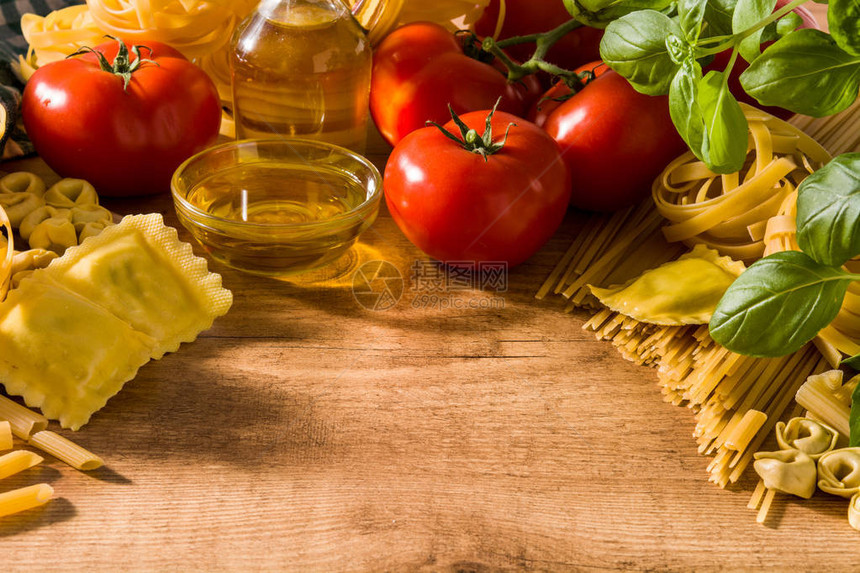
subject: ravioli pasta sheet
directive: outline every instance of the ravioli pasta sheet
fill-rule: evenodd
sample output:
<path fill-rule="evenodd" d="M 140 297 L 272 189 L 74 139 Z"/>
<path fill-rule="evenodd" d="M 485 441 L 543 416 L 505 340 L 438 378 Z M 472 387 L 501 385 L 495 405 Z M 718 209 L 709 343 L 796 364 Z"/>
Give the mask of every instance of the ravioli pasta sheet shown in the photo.
<path fill-rule="evenodd" d="M 176 351 L 181 343 L 193 341 L 200 332 L 211 327 L 215 318 L 226 313 L 232 303 L 232 294 L 221 286 L 220 275 L 208 272 L 206 260 L 193 255 L 191 245 L 180 241 L 175 229 L 165 226 L 160 215 L 127 216 L 121 224 L 107 228 L 97 236 L 87 240 L 82 246 L 69 249 L 66 255 L 56 260 L 44 271 L 68 289 L 92 301 L 141 332 L 157 340 L 151 358 L 159 359 L 164 353 Z"/>
<path fill-rule="evenodd" d="M 0 377 L 8 393 L 23 397 L 28 406 L 40 408 L 46 417 L 59 420 L 62 426 L 77 429 L 87 422 L 91 414 L 103 407 L 109 398 L 118 392 L 124 383 L 132 379 L 139 368 L 149 360 L 156 341 L 133 328 L 101 307 L 69 291 L 48 277 L 34 273 L 33 277 L 23 280 L 19 288 L 11 290 L 7 299 L 0 307 L 0 345 L 5 349 L 0 358 Z"/>
<path fill-rule="evenodd" d="M 23 280 L 0 307 L 0 380 L 10 394 L 21 395 L 29 407 L 39 407 L 48 418 L 58 419 L 63 427 L 78 429 L 132 378 L 143 364 L 179 347 L 180 343 L 194 340 L 200 332 L 210 327 L 215 317 L 225 314 L 232 303 L 232 294 L 221 286 L 220 276 L 208 272 L 205 260 L 194 256 L 189 245 L 180 242 L 174 229 L 165 226 L 160 214 L 126 216 L 121 223 L 88 240 Z"/>
<path fill-rule="evenodd" d="M 602 304 L 615 311 L 645 323 L 671 326 L 675 325 L 704 324 L 709 321 L 718 302 L 727 289 L 745 269 L 744 264 L 721 256 L 715 251 L 700 244 L 676 260 L 647 271 L 622 285 L 608 288 L 591 287 L 592 292 Z"/>

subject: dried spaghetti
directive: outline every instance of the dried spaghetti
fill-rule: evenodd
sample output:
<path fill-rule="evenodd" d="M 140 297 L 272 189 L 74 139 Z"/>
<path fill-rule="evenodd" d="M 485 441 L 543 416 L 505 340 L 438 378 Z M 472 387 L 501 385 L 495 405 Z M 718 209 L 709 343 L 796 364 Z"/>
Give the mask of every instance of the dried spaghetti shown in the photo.
<path fill-rule="evenodd" d="M 537 294 L 540 299 L 553 292 L 569 299 L 567 310 L 587 307 L 595 312 L 583 327 L 594 332 L 599 339 L 610 341 L 626 359 L 656 368 L 665 401 L 689 407 L 696 413 L 695 437 L 701 453 L 714 456 L 708 468 L 711 480 L 721 486 L 737 481 L 777 422 L 790 409 L 795 394 L 809 375 L 825 371 L 829 363 L 812 344 L 790 356 L 763 360 L 732 353 L 713 342 L 706 326 L 663 326 L 642 322 L 597 305 L 585 285 L 592 284 L 603 287 L 628 282 L 646 270 L 677 258 L 689 245 L 702 244 L 747 263 L 769 253 L 795 248 L 796 188 L 808 174 L 831 158 L 825 148 L 792 126 L 748 106 L 744 109 L 750 124 L 749 152 L 743 172 L 718 176 L 688 153 L 672 163 L 654 185 L 653 201 L 609 216 L 595 215 L 586 221 L 577 237 Z M 846 305 L 860 317 L 860 299 L 846 299 Z M 860 329 L 860 320 L 850 323 Z M 664 230 L 664 217 L 670 222 Z"/>

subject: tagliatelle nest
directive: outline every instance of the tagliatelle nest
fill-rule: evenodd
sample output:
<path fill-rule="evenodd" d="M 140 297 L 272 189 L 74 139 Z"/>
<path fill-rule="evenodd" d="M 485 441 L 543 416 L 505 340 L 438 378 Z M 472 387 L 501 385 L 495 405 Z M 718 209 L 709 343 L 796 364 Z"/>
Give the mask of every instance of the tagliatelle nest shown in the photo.
<path fill-rule="evenodd" d="M 770 230 L 766 227 L 773 216 L 785 214 L 796 195 L 795 190 L 807 175 L 831 159 L 829 154 L 811 138 L 793 126 L 750 106 L 743 106 L 750 132 L 746 164 L 740 172 L 720 175 L 713 172 L 689 151 L 671 163 L 655 182 L 652 193 L 658 212 L 670 222 L 662 231 L 669 242 L 683 242 L 688 245 L 703 244 L 735 259 L 749 264 L 766 254 L 766 240 L 784 234 L 775 221 Z M 779 223 L 794 223 L 784 218 Z"/>

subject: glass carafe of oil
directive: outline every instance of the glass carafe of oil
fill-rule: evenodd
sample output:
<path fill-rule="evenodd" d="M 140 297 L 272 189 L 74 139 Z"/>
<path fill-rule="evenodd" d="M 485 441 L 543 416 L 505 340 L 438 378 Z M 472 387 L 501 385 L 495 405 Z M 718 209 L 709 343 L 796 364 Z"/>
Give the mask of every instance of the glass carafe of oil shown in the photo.
<path fill-rule="evenodd" d="M 237 139 L 290 136 L 321 140 L 349 148 L 360 153 L 364 152 L 370 81 L 371 49 L 365 33 L 343 0 L 262 0 L 255 11 L 238 25 L 233 37 L 231 63 L 234 115 Z"/>

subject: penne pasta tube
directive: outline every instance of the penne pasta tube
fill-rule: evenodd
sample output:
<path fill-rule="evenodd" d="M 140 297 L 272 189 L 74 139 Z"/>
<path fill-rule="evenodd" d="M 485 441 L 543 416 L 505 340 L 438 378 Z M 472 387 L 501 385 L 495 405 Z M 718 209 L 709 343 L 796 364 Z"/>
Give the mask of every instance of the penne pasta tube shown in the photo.
<path fill-rule="evenodd" d="M 12 449 L 13 445 L 13 437 L 11 429 L 11 424 L 7 421 L 0 421 L 0 451 Z"/>
<path fill-rule="evenodd" d="M 10 399 L 0 395 L 0 418 L 9 422 L 14 435 L 25 440 L 29 438 L 31 434 L 46 429 L 48 425 L 48 419 L 38 414 Z"/>
<path fill-rule="evenodd" d="M 0 495 L 0 517 L 10 515 L 31 509 L 44 504 L 51 499 L 53 492 L 53 488 L 49 485 L 44 483 L 13 490 Z"/>
<path fill-rule="evenodd" d="M 0 457 L 0 479 L 3 479 L 37 465 L 43 461 L 42 457 L 32 452 L 25 450 L 17 450 Z"/>
<path fill-rule="evenodd" d="M 104 465 L 102 458 L 69 440 L 51 431 L 40 431 L 30 437 L 29 443 L 48 453 L 78 470 L 87 471 L 94 470 Z"/>

